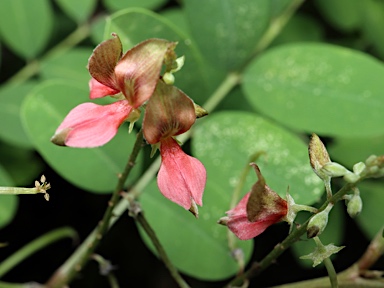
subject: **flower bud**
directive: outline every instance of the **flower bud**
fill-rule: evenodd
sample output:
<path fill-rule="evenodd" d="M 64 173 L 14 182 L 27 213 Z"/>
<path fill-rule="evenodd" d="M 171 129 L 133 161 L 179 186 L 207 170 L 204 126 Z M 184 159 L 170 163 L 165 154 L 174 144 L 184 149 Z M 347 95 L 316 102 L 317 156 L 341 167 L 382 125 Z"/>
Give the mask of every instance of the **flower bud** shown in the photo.
<path fill-rule="evenodd" d="M 365 163 L 361 162 L 357 162 L 359 163 L 354 164 L 353 168 L 353 172 L 357 175 L 360 175 L 366 168 L 366 167 Z"/>
<path fill-rule="evenodd" d="M 323 143 L 320 139 L 316 134 L 312 134 L 311 141 L 310 139 L 308 151 L 309 153 L 310 163 L 315 173 L 323 180 L 327 180 L 329 177 L 328 175 L 324 173 L 321 169 L 324 165 L 330 162 L 331 162 L 329 155 Z"/>
<path fill-rule="evenodd" d="M 360 178 L 360 176 L 351 172 L 347 174 L 342 178 L 347 182 L 349 183 L 353 183 L 352 184 L 357 182 Z"/>
<path fill-rule="evenodd" d="M 309 222 L 307 228 L 307 238 L 312 238 L 320 235 L 324 230 L 327 225 L 328 221 L 328 217 L 329 213 L 333 206 L 333 204 L 329 203 L 327 207 L 322 211 L 312 217 Z"/>
<path fill-rule="evenodd" d="M 361 210 L 362 212 L 362 207 L 363 205 L 362 200 L 359 194 L 358 193 L 354 195 L 353 195 L 351 199 L 347 202 L 347 211 L 351 218 L 353 218 L 360 214 Z"/>
<path fill-rule="evenodd" d="M 329 162 L 325 164 L 324 164 L 322 168 L 320 170 L 330 177 L 338 177 L 343 176 L 351 172 L 343 166 L 338 163 L 334 162 Z"/>

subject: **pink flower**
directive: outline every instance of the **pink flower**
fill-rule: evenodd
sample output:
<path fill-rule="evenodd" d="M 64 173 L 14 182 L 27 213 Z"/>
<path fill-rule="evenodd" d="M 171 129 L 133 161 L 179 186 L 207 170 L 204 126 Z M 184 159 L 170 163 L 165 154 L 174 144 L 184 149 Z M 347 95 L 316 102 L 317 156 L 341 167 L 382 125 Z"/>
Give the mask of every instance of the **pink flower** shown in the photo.
<path fill-rule="evenodd" d="M 185 154 L 177 142 L 173 137 L 188 131 L 194 123 L 196 118 L 194 104 L 192 100 L 177 88 L 159 81 L 158 85 L 153 95 L 147 105 L 143 125 L 143 129 L 144 135 L 148 143 L 153 144 L 159 143 L 162 161 L 158 175 L 157 181 L 159 189 L 165 197 L 190 211 L 198 218 L 198 210 L 197 205 L 202 206 L 202 198 L 206 181 L 206 171 L 202 163 L 195 158 Z"/>
<path fill-rule="evenodd" d="M 159 39 L 150 39 L 140 43 L 122 55 L 122 44 L 117 35 L 113 33 L 113 38 L 105 41 L 96 47 L 88 62 L 88 69 L 92 77 L 89 84 L 91 99 L 100 98 L 109 95 L 121 94 L 117 102 L 103 106 L 90 103 L 84 103 L 71 110 L 56 131 L 51 140 L 56 145 L 78 147 L 95 147 L 103 145 L 112 139 L 117 132 L 119 126 L 125 121 L 136 121 L 139 116 L 137 109 L 150 98 L 157 84 L 164 59 L 168 50 L 176 48 L 174 43 Z"/>
<path fill-rule="evenodd" d="M 254 184 L 250 192 L 247 193 L 241 200 L 236 207 L 226 212 L 227 216 L 223 217 L 219 220 L 219 224 L 226 225 L 239 239 L 244 240 L 251 239 L 259 235 L 272 225 L 283 220 L 288 212 L 288 206 L 287 202 L 265 184 L 265 180 L 261 174 L 259 169 L 256 164 L 251 163 L 255 169 L 259 179 L 256 184 Z"/>

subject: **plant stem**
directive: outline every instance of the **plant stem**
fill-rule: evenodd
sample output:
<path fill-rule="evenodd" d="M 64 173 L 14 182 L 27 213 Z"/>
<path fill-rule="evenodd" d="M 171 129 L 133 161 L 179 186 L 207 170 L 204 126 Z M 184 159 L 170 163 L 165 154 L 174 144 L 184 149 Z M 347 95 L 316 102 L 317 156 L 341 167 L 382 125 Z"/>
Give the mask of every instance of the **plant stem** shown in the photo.
<path fill-rule="evenodd" d="M 8 272 L 21 262 L 27 258 L 41 249 L 57 241 L 67 237 L 74 239 L 78 237 L 74 229 L 67 227 L 56 229 L 45 234 L 36 239 L 29 243 L 1 262 L 0 267 L 0 277 L 4 276 Z"/>
<path fill-rule="evenodd" d="M 329 277 L 329 278 L 331 285 L 332 288 L 338 288 L 338 286 L 337 275 L 331 260 L 329 259 L 331 258 L 325 258 L 323 262 L 327 270 Z"/>
<path fill-rule="evenodd" d="M 166 266 L 170 273 L 173 278 L 179 286 L 181 288 L 188 288 L 190 287 L 184 280 L 181 276 L 176 268 L 168 257 L 164 249 L 156 235 L 156 234 L 146 219 L 141 210 L 140 212 L 134 215 L 133 216 L 142 227 L 143 228 L 155 247 L 160 257 Z"/>
<path fill-rule="evenodd" d="M 7 83 L 11 84 L 24 82 L 25 81 L 39 72 L 41 62 L 52 57 L 54 57 L 64 53 L 69 50 L 87 37 L 88 37 L 90 29 L 90 24 L 87 23 L 80 26 L 66 38 L 64 40 L 48 51 L 45 54 L 41 59 L 37 59 L 30 62 L 20 70 L 17 73 L 7 80 Z"/>
<path fill-rule="evenodd" d="M 305 0 L 293 0 L 285 10 L 276 18 L 272 21 L 267 30 L 259 41 L 257 45 L 254 50 L 254 52 L 251 58 L 253 58 L 262 51 L 264 51 L 271 43 L 281 31 L 287 23 L 304 1 Z"/>
<path fill-rule="evenodd" d="M 78 249 L 56 272 L 51 278 L 46 285 L 49 287 L 57 288 L 62 287 L 71 282 L 76 275 L 84 266 L 89 260 L 91 256 L 108 230 L 112 216 L 115 216 L 113 212 L 125 183 L 134 165 L 143 143 L 143 134 L 141 129 L 137 135 L 136 141 L 132 150 L 131 154 L 123 172 L 120 176 L 117 184 L 109 202 L 106 210 L 102 219 L 99 223 L 97 227 Z"/>

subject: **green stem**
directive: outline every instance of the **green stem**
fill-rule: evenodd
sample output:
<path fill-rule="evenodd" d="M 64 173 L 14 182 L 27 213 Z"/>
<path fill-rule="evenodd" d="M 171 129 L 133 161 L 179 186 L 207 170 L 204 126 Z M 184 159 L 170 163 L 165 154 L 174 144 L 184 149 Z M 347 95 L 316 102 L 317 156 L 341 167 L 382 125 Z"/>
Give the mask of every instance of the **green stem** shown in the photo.
<path fill-rule="evenodd" d="M 38 191 L 35 187 L 31 188 L 19 187 L 0 187 L 0 194 L 18 195 L 21 194 L 34 194 L 45 193 L 41 191 Z"/>
<path fill-rule="evenodd" d="M 35 288 L 39 288 L 38 284 L 32 283 L 12 283 L 4 282 L 0 281 L 0 287 L 3 288 Z M 43 286 L 40 287 L 43 288 Z"/>
<path fill-rule="evenodd" d="M 141 129 L 137 135 L 136 141 L 128 161 L 123 172 L 120 176 L 107 208 L 102 219 L 97 227 L 78 249 L 56 272 L 47 283 L 47 287 L 62 287 L 71 282 L 72 280 L 88 261 L 110 226 L 110 222 L 114 215 L 113 211 L 120 197 L 120 192 L 124 189 L 124 185 L 134 165 L 143 143 L 143 134 Z"/>
<path fill-rule="evenodd" d="M 43 235 L 29 243 L 16 252 L 6 259 L 1 262 L 0 267 L 0 277 L 4 276 L 8 272 L 20 263 L 31 255 L 54 242 L 67 237 L 75 239 L 77 236 L 76 232 L 72 228 L 64 227 L 65 228 L 60 228 L 49 232 Z"/>
<path fill-rule="evenodd" d="M 331 260 L 329 259 L 331 258 L 325 258 L 323 262 L 327 270 L 329 277 L 329 278 L 331 285 L 332 288 L 338 288 L 338 286 L 337 275 Z"/>
<path fill-rule="evenodd" d="M 190 287 L 184 280 L 181 276 L 176 268 L 168 257 L 164 249 L 156 235 L 156 234 L 146 219 L 142 212 L 140 212 L 133 216 L 142 227 L 145 231 L 148 236 L 155 247 L 160 257 L 170 272 L 171 275 L 176 282 L 180 288 L 190 288 Z"/>
<path fill-rule="evenodd" d="M 262 51 L 264 51 L 272 42 L 285 26 L 287 23 L 304 1 L 305 0 L 293 0 L 285 10 L 276 18 L 272 22 L 263 36 L 258 43 L 251 58 L 253 58 Z"/>
<path fill-rule="evenodd" d="M 17 73 L 7 80 L 7 83 L 11 84 L 24 82 L 25 81 L 39 72 L 40 67 L 40 63 L 52 57 L 55 57 L 59 55 L 64 53 L 69 50 L 87 37 L 88 37 L 90 29 L 90 24 L 87 23 L 80 26 L 66 38 L 46 53 L 41 59 L 37 59 L 30 62 L 22 69 Z"/>

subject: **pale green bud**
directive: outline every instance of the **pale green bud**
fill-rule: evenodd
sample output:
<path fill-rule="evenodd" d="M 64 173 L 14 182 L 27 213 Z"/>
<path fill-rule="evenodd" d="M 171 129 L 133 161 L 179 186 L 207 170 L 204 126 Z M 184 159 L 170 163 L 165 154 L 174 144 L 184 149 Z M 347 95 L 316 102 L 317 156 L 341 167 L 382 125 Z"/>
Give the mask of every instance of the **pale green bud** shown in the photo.
<path fill-rule="evenodd" d="M 340 164 L 335 162 L 329 162 L 325 164 L 324 164 L 322 168 L 321 169 L 324 173 L 331 177 L 338 177 L 343 176 L 349 173 L 351 173 L 350 171 Z"/>
<path fill-rule="evenodd" d="M 363 205 L 361 197 L 357 194 L 356 194 L 352 196 L 352 197 L 347 203 L 347 211 L 350 216 L 351 217 L 353 218 L 360 214 L 361 210 L 362 212 L 362 207 Z"/>
<path fill-rule="evenodd" d="M 351 183 L 352 183 L 352 184 L 357 182 L 360 178 L 360 176 L 355 174 L 351 172 L 345 175 L 344 176 L 343 178 L 346 182 Z"/>
<path fill-rule="evenodd" d="M 314 215 L 310 220 L 307 227 L 307 238 L 312 238 L 320 235 L 324 230 L 327 225 L 328 221 L 328 217 L 329 213 L 333 206 L 333 204 L 329 203 L 325 210 Z"/>
<path fill-rule="evenodd" d="M 353 172 L 358 175 L 360 175 L 366 168 L 366 167 L 365 163 L 361 162 L 357 162 L 359 163 L 354 164 L 353 168 Z"/>

